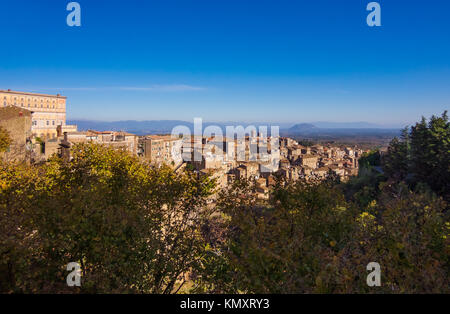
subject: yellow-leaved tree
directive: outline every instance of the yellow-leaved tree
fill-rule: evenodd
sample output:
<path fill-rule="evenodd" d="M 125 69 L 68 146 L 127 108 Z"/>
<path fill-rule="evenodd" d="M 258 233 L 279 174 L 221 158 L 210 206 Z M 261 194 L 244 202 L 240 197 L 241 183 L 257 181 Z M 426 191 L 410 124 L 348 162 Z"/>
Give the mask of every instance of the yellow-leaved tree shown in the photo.
<path fill-rule="evenodd" d="M 170 167 L 153 168 L 124 151 L 93 144 L 80 144 L 72 147 L 72 161 L 66 162 L 55 156 L 44 166 L 7 165 L 0 170 L 0 182 L 9 182 L 2 188 L 0 202 L 2 233 L 9 233 L 4 228 L 6 222 L 10 221 L 11 229 L 20 229 L 20 235 L 13 237 L 2 235 L 2 239 L 10 239 L 6 246 L 2 246 L 2 266 L 5 270 L 2 291 L 11 292 L 76 292 L 101 293 L 174 293 L 181 287 L 188 273 L 200 265 L 205 247 L 200 228 L 209 215 L 205 201 L 214 189 L 214 182 L 205 177 L 199 178 L 191 172 L 176 174 Z M 68 287 L 66 283 L 67 263 L 75 262 L 81 265 L 82 287 Z M 6 214 L 13 211 L 18 212 L 14 217 Z M 28 167 L 26 171 L 21 171 L 22 167 Z M 29 241 L 24 249 L 24 241 Z"/>

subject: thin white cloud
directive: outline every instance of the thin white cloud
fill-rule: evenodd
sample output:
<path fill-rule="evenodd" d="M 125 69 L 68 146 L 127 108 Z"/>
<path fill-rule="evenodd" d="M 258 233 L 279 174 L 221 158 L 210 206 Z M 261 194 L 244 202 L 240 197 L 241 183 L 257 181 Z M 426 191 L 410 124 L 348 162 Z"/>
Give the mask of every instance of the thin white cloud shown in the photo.
<path fill-rule="evenodd" d="M 146 87 L 123 87 L 119 88 L 122 90 L 135 91 L 147 91 L 166 92 L 173 92 L 194 91 L 201 91 L 206 90 L 206 88 L 197 86 L 193 86 L 189 85 L 180 84 L 178 85 L 153 85 Z"/>

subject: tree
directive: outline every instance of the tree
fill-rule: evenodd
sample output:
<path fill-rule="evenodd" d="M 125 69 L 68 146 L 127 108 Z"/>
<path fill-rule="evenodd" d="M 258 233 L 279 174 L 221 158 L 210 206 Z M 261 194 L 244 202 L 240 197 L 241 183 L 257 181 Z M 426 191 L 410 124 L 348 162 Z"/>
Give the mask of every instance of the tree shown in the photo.
<path fill-rule="evenodd" d="M 408 161 L 409 139 L 408 129 L 406 128 L 402 130 L 402 134 L 400 139 L 396 137 L 391 141 L 389 145 L 387 154 L 383 158 L 383 169 L 387 176 L 397 181 L 403 180 L 407 177 L 408 173 Z"/>
<path fill-rule="evenodd" d="M 450 192 L 450 125 L 448 119 L 447 112 L 444 112 L 441 117 L 432 116 L 428 124 L 424 118 L 421 122 L 412 127 L 410 132 L 411 144 L 410 160 L 411 166 L 411 171 L 413 183 L 423 182 L 429 185 L 435 191 L 441 195 L 449 196 Z"/>
<path fill-rule="evenodd" d="M 226 239 L 219 247 L 211 245 L 217 254 L 210 256 L 220 270 L 215 272 L 218 277 L 210 276 L 211 283 L 206 287 L 225 287 L 226 292 L 269 293 L 305 293 L 334 291 L 322 279 L 327 268 L 327 264 L 331 263 L 335 252 L 349 240 L 352 221 L 351 211 L 348 207 L 342 194 L 332 187 L 333 183 L 329 181 L 311 184 L 302 181 L 294 184 L 277 184 L 271 198 L 269 206 L 258 205 L 253 185 L 245 182 L 239 182 L 221 195 L 218 207 L 225 215 L 222 223 L 227 228 Z"/>
<path fill-rule="evenodd" d="M 446 202 L 431 193 L 412 192 L 405 184 L 393 185 L 380 183 L 380 190 L 368 198 L 367 202 L 361 202 L 358 198 L 346 200 L 341 192 L 342 184 L 328 180 L 321 182 L 310 182 L 302 181 L 291 183 L 277 182 L 267 205 L 259 203 L 256 197 L 254 185 L 250 182 L 239 181 L 221 194 L 217 208 L 219 212 L 206 232 L 210 254 L 205 255 L 203 266 L 195 277 L 195 292 L 238 293 L 448 293 L 450 285 L 448 272 L 450 259 L 450 225 Z M 371 262 L 380 263 L 382 271 L 382 287 L 369 287 L 366 282 L 367 274 L 366 266 Z"/>
<path fill-rule="evenodd" d="M 429 122 L 423 117 L 421 122 L 417 123 L 409 129 L 403 130 L 401 140 L 396 138 L 390 143 L 387 154 L 383 159 L 383 168 L 387 176 L 394 181 L 399 181 L 406 180 L 411 187 L 423 184 L 428 185 L 433 191 L 450 201 L 450 182 L 448 179 L 450 176 L 450 125 L 448 119 L 447 112 L 444 112 L 441 117 L 432 116 Z"/>
<path fill-rule="evenodd" d="M 286 182 L 278 177 L 267 201 L 258 200 L 255 182 L 239 180 L 212 198 L 216 183 L 205 175 L 200 177 L 188 166 L 183 173 L 176 173 L 169 167 L 155 168 L 124 151 L 90 143 L 72 146 L 72 160 L 65 161 L 55 156 L 44 165 L 0 161 L 0 292 L 40 293 L 73 292 L 96 293 L 173 293 L 181 291 L 188 280 L 191 292 L 243 293 L 449 293 L 450 222 L 446 197 L 448 190 L 448 119 L 445 112 L 440 118 L 432 117 L 428 124 L 424 119 L 409 130 L 405 129 L 400 140 L 393 140 L 383 162 L 385 176 L 370 166 L 378 161 L 372 154 L 364 157 L 359 175 L 346 183 L 341 183 L 331 177 L 323 181 L 308 181 Z M 81 263 L 82 287 L 72 288 L 66 286 L 66 265 L 71 262 Z M 371 262 L 380 263 L 382 271 L 382 287 L 368 287 L 366 283 L 366 265 Z"/>
<path fill-rule="evenodd" d="M 11 139 L 8 132 L 4 129 L 1 126 L 0 129 L 0 153 L 7 151 L 7 150 L 11 144 Z"/>
<path fill-rule="evenodd" d="M 340 292 L 352 293 L 356 292 L 365 293 L 448 293 L 450 285 L 449 276 L 449 248 L 450 224 L 445 213 L 446 204 L 440 199 L 428 194 L 419 194 L 404 189 L 402 194 L 394 197 L 389 193 L 383 193 L 378 202 L 374 201 L 367 209 L 354 218 L 357 223 L 352 239 L 339 254 L 336 269 L 338 273 L 336 277 Z M 365 266 L 372 261 L 381 264 L 381 275 L 382 283 L 381 287 L 369 288 L 365 282 Z"/>
<path fill-rule="evenodd" d="M 32 286 L 36 277 L 40 281 L 44 281 L 39 272 L 35 272 L 36 267 L 39 263 L 44 264 L 45 260 L 39 261 L 39 242 L 31 220 L 31 211 L 36 196 L 36 192 L 41 184 L 37 169 L 30 166 L 24 163 L 7 163 L 0 160 L 0 293 L 20 292 L 25 290 L 29 292 L 37 292 Z"/>
<path fill-rule="evenodd" d="M 363 153 L 363 154 L 359 160 L 358 160 L 360 169 L 361 168 L 369 168 L 375 166 L 380 166 L 380 162 L 381 156 L 380 158 L 380 153 L 378 150 L 374 150 L 367 153 Z"/>
<path fill-rule="evenodd" d="M 31 251 L 20 256 L 32 256 L 24 264 L 36 278 L 30 281 L 26 276 L 31 273 L 15 271 L 19 267 L 13 267 L 6 291 L 29 292 L 53 292 L 124 293 L 128 292 L 163 293 L 173 293 L 182 286 L 185 276 L 199 265 L 206 248 L 200 229 L 209 214 L 206 205 L 206 200 L 214 188 L 214 183 L 206 177 L 200 178 L 189 172 L 175 174 L 169 167 L 153 168 L 124 151 L 93 144 L 81 144 L 73 147 L 72 161 L 66 162 L 55 156 L 45 166 L 32 166 L 33 173 L 39 174 L 39 180 L 23 179 L 14 173 L 16 164 L 1 172 L 4 177 L 15 177 L 17 182 L 14 186 L 8 185 L 1 198 L 2 210 L 9 212 L 17 208 L 24 220 L 13 220 L 10 225 L 12 230 L 24 230 L 8 247 L 25 248 L 21 240 L 25 238 L 32 242 Z M 82 272 L 82 288 L 68 288 L 64 280 L 68 273 L 65 268 L 70 261 L 80 263 Z M 13 259 L 12 251 L 4 250 L 2 257 L 8 261 Z M 9 231 L 4 229 L 3 219 L 10 219 L 2 214 L 2 234 Z M 16 264 L 24 258 L 15 257 Z M 30 231 L 33 236 L 29 237 L 25 230 Z"/>

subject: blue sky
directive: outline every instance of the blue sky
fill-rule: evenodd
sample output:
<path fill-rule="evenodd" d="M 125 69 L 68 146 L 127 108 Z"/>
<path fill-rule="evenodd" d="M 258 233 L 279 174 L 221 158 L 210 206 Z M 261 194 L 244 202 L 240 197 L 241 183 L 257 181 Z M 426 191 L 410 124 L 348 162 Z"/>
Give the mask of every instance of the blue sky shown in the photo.
<path fill-rule="evenodd" d="M 328 121 L 342 122 L 365 121 L 393 127 L 416 121 L 423 115 L 439 114 L 450 107 L 450 0 L 379 0 L 382 11 L 382 27 L 370 28 L 366 23 L 368 0 L 179 0 L 144 1 L 140 0 L 79 0 L 82 11 L 82 26 L 71 28 L 66 23 L 68 0 L 0 0 L 0 88 L 68 95 L 68 119 L 117 120 L 133 119 L 140 120 L 179 119 L 192 121 L 195 116 L 210 121 L 244 121 L 297 122 Z"/>

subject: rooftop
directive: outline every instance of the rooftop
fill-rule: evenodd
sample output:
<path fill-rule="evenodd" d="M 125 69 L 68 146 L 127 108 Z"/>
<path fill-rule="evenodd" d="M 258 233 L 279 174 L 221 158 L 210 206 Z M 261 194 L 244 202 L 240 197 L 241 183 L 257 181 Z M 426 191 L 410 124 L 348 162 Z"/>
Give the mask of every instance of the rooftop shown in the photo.
<path fill-rule="evenodd" d="M 26 92 L 14 91 L 13 91 L 9 89 L 7 90 L 0 90 L 0 93 L 4 93 L 15 94 L 32 96 L 45 97 L 50 97 L 67 99 L 67 97 L 63 96 L 59 95 L 61 94 L 54 95 L 37 93 Z"/>
<path fill-rule="evenodd" d="M 21 108 L 14 106 L 8 106 L 6 107 L 0 107 L 0 116 L 2 120 L 10 119 L 11 118 L 21 116 L 31 116 L 31 111 Z"/>

